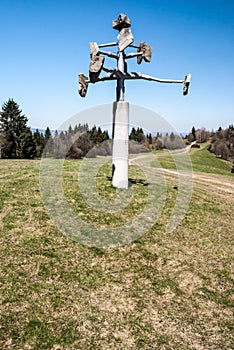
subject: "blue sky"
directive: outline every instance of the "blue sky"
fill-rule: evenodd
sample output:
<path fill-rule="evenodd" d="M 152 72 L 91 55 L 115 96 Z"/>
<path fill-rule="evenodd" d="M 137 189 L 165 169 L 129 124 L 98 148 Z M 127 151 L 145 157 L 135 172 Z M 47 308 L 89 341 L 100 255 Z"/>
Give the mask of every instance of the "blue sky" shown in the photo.
<path fill-rule="evenodd" d="M 28 118 L 30 127 L 44 128 L 48 125 L 52 129 L 57 128 L 69 118 L 78 112 L 97 105 L 110 103 L 115 100 L 115 82 L 107 82 L 90 85 L 85 100 L 77 94 L 77 75 L 81 72 L 88 74 L 89 58 L 89 41 L 101 43 L 116 41 L 117 31 L 112 29 L 112 20 L 117 18 L 120 13 L 126 13 L 132 21 L 132 31 L 136 44 L 143 40 L 153 46 L 152 63 L 142 63 L 139 67 L 133 59 L 128 61 L 129 71 L 138 71 L 162 78 L 183 79 L 186 73 L 193 74 L 189 96 L 182 97 L 182 85 L 161 84 L 142 81 L 126 81 L 126 100 L 133 104 L 140 105 L 158 112 L 179 131 L 187 132 L 193 126 L 216 130 L 220 126 L 225 127 L 234 122 L 234 1 L 169 0 L 108 1 L 38 0 L 0 0 L 0 105 L 12 97 L 18 104 Z M 113 66 L 115 62 L 108 60 L 106 66 Z M 87 121 L 77 120 L 82 123 Z"/>

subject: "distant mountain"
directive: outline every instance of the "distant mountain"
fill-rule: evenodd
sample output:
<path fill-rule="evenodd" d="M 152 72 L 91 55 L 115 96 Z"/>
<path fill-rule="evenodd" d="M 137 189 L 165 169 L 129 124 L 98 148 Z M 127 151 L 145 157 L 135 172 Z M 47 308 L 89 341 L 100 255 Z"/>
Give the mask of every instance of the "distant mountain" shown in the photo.
<path fill-rule="evenodd" d="M 45 129 L 33 128 L 31 128 L 31 131 L 34 133 L 37 129 L 40 133 L 44 134 L 45 133 Z M 50 128 L 50 131 L 52 135 L 53 137 L 54 135 L 56 130 L 51 130 Z"/>

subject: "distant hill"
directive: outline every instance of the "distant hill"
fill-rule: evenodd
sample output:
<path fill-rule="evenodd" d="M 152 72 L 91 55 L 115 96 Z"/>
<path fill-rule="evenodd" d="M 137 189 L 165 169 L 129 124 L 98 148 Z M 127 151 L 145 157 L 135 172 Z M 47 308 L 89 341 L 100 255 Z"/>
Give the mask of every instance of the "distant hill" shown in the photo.
<path fill-rule="evenodd" d="M 37 130 L 44 135 L 46 129 L 32 128 L 30 128 L 33 133 Z M 50 130 L 50 131 L 52 135 L 53 137 L 54 135 L 56 130 Z"/>

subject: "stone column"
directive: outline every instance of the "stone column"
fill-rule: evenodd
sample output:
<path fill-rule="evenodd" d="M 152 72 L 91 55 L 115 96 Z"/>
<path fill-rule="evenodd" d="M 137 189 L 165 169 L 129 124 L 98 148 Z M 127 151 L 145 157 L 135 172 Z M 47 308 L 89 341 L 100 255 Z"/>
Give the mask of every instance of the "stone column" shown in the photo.
<path fill-rule="evenodd" d="M 117 188 L 121 188 L 126 189 L 129 187 L 128 176 L 128 139 L 129 117 L 129 103 L 125 101 L 119 101 L 113 103 L 113 131 L 112 140 L 113 144 L 112 155 L 112 185 Z"/>

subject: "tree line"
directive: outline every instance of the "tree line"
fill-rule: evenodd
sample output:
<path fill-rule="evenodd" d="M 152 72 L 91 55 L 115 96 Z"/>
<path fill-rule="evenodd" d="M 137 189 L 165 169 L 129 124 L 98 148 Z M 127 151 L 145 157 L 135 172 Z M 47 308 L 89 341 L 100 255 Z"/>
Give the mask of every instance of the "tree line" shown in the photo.
<path fill-rule="evenodd" d="M 203 128 L 197 130 L 193 127 L 187 138 L 189 142 L 197 141 L 195 142 L 200 143 L 209 141 L 208 151 L 216 155 L 216 156 L 225 160 L 234 159 L 234 127 L 232 123 L 229 127 L 224 129 L 220 126 L 217 131 L 208 131 Z"/>
<path fill-rule="evenodd" d="M 224 129 L 223 130 L 220 126 L 219 128 L 216 132 L 212 132 L 211 135 L 210 144 L 208 148 L 208 150 L 216 155 L 216 156 L 226 160 L 230 159 L 234 159 L 234 127 L 232 123 L 228 128 Z"/>
<path fill-rule="evenodd" d="M 100 127 L 93 126 L 90 130 L 88 124 L 78 124 L 73 127 L 70 125 L 67 131 L 56 131 L 52 133 L 49 127 L 46 128 L 45 132 L 41 132 L 37 129 L 33 132 L 27 124 L 28 120 L 26 116 L 22 114 L 22 111 L 17 103 L 12 99 L 4 103 L 0 112 L 0 158 L 13 159 L 32 159 L 39 158 L 43 155 L 57 158 L 78 159 L 85 156 L 94 157 L 98 155 L 111 155 L 112 151 L 112 142 L 107 131 L 103 131 Z M 193 126 L 190 133 L 183 140 L 180 136 L 173 132 L 163 135 L 159 132 L 154 135 L 150 134 L 145 134 L 142 128 L 132 128 L 129 135 L 129 153 L 136 153 L 164 149 L 162 148 L 172 149 L 185 148 L 185 143 L 190 144 L 195 141 L 197 144 L 209 141 L 208 150 L 217 156 L 226 159 L 234 159 L 234 126 L 232 125 L 225 129 L 219 128 L 216 132 L 204 130 L 206 128 L 197 129 Z"/>
<path fill-rule="evenodd" d="M 41 132 L 37 129 L 33 132 L 27 124 L 28 120 L 26 116 L 22 114 L 22 111 L 17 103 L 12 99 L 10 99 L 4 103 L 0 112 L 0 158 L 9 159 L 31 159 L 40 158 L 44 152 L 46 156 L 52 156 L 58 158 L 62 157 L 75 158 L 82 158 L 97 144 L 109 139 L 108 131 L 102 131 L 100 127 L 93 126 L 90 130 L 87 124 L 79 124 L 72 127 L 70 125 L 67 131 L 54 131 L 53 136 L 49 127 L 46 128 L 45 132 Z M 76 149 L 77 154 L 71 151 Z"/>

